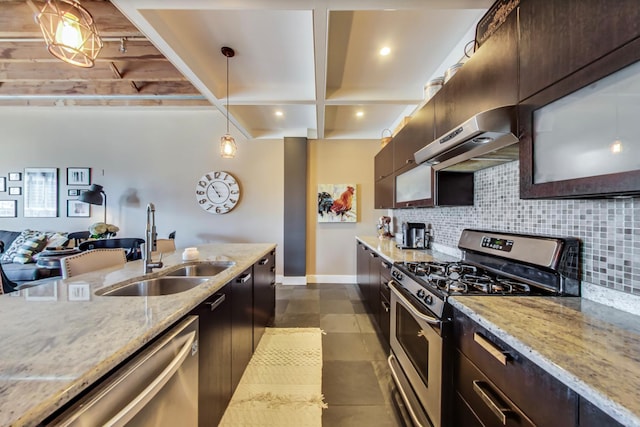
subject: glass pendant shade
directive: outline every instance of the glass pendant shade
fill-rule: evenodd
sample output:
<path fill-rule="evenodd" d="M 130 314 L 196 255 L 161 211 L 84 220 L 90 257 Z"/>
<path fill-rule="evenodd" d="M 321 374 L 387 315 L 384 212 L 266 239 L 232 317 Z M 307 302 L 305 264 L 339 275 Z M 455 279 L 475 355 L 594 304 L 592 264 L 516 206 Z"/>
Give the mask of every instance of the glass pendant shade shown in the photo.
<path fill-rule="evenodd" d="M 38 15 L 36 15 L 36 20 L 40 27 L 49 51 L 54 56 L 68 63 L 85 68 L 94 67 L 95 60 L 103 46 L 93 19 L 90 13 L 75 0 L 48 0 Z"/>
<path fill-rule="evenodd" d="M 237 151 L 237 147 L 234 138 L 228 133 L 221 137 L 220 149 L 220 153 L 223 158 L 234 158 Z"/>

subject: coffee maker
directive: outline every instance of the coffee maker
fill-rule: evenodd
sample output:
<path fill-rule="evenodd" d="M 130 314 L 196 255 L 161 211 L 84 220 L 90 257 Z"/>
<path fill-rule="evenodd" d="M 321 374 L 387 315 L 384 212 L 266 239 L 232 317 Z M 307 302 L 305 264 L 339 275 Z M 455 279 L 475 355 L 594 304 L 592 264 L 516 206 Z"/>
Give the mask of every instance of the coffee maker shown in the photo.
<path fill-rule="evenodd" d="M 424 223 L 420 223 L 404 222 L 402 225 L 403 238 L 402 247 L 404 249 L 425 249 L 427 245 L 425 240 L 426 234 L 426 226 Z"/>

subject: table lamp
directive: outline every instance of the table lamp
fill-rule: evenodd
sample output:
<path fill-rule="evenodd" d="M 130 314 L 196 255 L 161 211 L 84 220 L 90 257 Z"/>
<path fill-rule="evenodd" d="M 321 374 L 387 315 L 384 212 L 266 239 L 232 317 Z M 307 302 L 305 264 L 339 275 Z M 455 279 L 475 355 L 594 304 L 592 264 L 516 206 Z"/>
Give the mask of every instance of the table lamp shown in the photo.
<path fill-rule="evenodd" d="M 92 184 L 89 189 L 81 193 L 79 197 L 80 201 L 94 205 L 103 205 L 104 201 L 104 223 L 107 224 L 107 196 L 103 189 L 101 185 L 96 184 Z"/>

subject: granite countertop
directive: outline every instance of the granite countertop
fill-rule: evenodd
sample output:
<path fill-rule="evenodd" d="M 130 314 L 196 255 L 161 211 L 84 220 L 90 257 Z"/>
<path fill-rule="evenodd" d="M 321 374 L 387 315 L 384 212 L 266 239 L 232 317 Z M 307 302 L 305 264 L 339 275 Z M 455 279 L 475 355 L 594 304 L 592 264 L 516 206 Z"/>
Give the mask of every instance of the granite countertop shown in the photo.
<path fill-rule="evenodd" d="M 96 296 L 94 292 L 98 289 L 143 276 L 143 261 L 133 261 L 120 268 L 105 269 L 63 280 L 51 281 L 0 297 L 0 393 L 0 426 L 31 426 L 36 425 L 189 312 L 201 302 L 276 247 L 272 244 L 213 244 L 199 246 L 200 256 L 199 261 L 216 260 L 231 260 L 236 264 L 205 283 L 188 291 L 167 296 L 137 297 Z M 163 257 L 164 266 L 145 277 L 157 277 L 183 263 L 180 250 Z"/>
<path fill-rule="evenodd" d="M 640 426 L 640 401 L 637 396 L 640 385 L 640 317 L 580 297 L 513 297 L 477 296 L 456 296 L 448 299 L 453 305 L 499 338 L 625 426 Z"/>
<path fill-rule="evenodd" d="M 373 236 L 357 236 L 356 239 L 375 251 L 385 259 L 390 262 L 427 261 L 432 261 L 436 260 L 445 261 L 454 261 L 456 259 L 446 254 L 431 250 L 423 249 L 424 250 L 404 249 L 399 249 L 395 240 L 391 238 L 380 238 Z"/>

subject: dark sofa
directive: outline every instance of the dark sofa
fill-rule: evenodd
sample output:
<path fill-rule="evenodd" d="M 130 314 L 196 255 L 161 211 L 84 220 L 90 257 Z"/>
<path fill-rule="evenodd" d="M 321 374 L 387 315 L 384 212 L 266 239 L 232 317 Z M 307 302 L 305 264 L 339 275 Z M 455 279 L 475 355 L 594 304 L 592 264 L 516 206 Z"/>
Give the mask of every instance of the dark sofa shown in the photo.
<path fill-rule="evenodd" d="M 8 279 L 18 284 L 50 277 L 52 270 L 38 266 L 34 263 L 23 264 L 5 261 L 2 261 L 2 268 L 4 271 L 7 278 Z M 11 244 L 21 233 L 20 231 L 14 231 L 0 230 L 0 252 L 4 252 L 5 249 L 9 248 Z"/>

